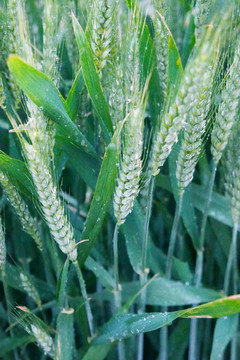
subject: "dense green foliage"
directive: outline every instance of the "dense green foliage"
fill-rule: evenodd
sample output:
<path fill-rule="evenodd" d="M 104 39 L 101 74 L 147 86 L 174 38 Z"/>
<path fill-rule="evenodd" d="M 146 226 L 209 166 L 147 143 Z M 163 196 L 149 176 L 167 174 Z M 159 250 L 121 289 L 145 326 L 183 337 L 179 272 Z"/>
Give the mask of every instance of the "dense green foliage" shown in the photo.
<path fill-rule="evenodd" d="M 240 5 L 238 0 L 90 0 L 0 0 L 0 321 L 0 358 L 6 360 L 14 359 L 95 360 L 155 359 L 160 360 L 238 360 L 240 356 L 239 325 L 240 300 L 238 235 L 240 212 L 240 51 L 239 24 Z"/>

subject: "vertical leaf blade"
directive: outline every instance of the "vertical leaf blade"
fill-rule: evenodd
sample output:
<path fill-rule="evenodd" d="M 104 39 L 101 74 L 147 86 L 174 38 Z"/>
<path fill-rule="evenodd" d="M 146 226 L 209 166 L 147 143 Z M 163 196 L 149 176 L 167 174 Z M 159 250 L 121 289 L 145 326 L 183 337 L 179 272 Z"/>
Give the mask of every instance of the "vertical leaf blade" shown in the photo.
<path fill-rule="evenodd" d="M 84 80 L 93 104 L 101 122 L 101 126 L 106 140 L 109 141 L 113 132 L 113 127 L 107 103 L 106 102 L 101 84 L 94 63 L 92 52 L 83 30 L 81 26 L 74 15 L 72 13 L 72 18 L 74 30 L 79 49 L 80 55 L 80 59 Z"/>

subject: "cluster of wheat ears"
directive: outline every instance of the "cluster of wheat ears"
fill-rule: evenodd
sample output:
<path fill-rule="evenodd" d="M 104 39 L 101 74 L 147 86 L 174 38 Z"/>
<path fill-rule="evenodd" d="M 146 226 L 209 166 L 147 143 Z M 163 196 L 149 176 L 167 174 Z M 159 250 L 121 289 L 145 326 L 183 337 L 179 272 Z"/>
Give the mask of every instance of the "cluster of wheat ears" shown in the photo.
<path fill-rule="evenodd" d="M 197 360 L 240 359 L 239 311 L 240 305 L 237 239 L 240 213 L 240 64 L 240 0 L 38 0 L 0 0 L 0 294 L 0 359 L 110 360 L 119 359 Z"/>

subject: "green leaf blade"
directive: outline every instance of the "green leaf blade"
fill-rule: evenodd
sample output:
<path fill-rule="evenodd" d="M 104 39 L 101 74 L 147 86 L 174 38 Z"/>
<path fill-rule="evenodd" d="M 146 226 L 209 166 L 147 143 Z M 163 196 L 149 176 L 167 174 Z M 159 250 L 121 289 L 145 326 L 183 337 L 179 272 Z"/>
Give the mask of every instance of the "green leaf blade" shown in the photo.
<path fill-rule="evenodd" d="M 93 104 L 101 122 L 102 129 L 106 140 L 109 142 L 110 138 L 113 133 L 113 127 L 111 118 L 109 112 L 108 106 L 106 102 L 101 84 L 94 64 L 93 57 L 92 53 L 84 32 L 81 26 L 72 12 L 72 18 L 74 30 L 79 49 L 80 54 L 80 58 L 84 80 Z"/>
<path fill-rule="evenodd" d="M 69 141 L 73 142 L 86 152 L 96 157 L 96 153 L 92 145 L 87 140 L 70 118 L 60 95 L 57 89 L 48 77 L 25 62 L 17 55 L 10 55 L 8 59 L 8 66 L 15 78 L 18 84 L 29 98 L 40 108 L 42 108 L 44 114 L 61 126 L 63 132 L 68 135 Z"/>

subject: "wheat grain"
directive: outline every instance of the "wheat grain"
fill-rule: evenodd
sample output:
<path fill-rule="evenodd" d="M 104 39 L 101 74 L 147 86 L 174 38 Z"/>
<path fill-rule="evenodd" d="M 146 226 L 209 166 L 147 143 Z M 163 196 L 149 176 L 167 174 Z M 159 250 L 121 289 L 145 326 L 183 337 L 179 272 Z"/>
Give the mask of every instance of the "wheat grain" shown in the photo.
<path fill-rule="evenodd" d="M 177 142 L 179 133 L 185 123 L 191 109 L 195 106 L 197 106 L 197 101 L 199 100 L 204 102 L 205 99 L 204 88 L 210 78 L 209 59 L 210 48 L 209 43 L 202 46 L 192 57 L 186 69 L 184 79 L 183 79 L 176 97 L 175 104 L 171 104 L 167 113 L 163 113 L 163 117 L 160 126 L 160 130 L 156 131 L 154 136 L 152 149 L 150 157 L 150 165 L 152 168 L 153 175 L 156 176 L 165 162 L 170 153 L 175 142 Z M 200 109 L 198 111 L 200 114 Z M 197 100 L 198 95 L 199 99 Z"/>
<path fill-rule="evenodd" d="M 16 8 L 17 10 L 17 1 L 19 0 L 10 0 L 7 2 L 6 17 L 7 21 L 5 23 L 5 31 L 2 33 L 7 35 L 2 39 L 5 43 L 6 53 L 5 55 L 7 56 L 12 53 L 18 53 L 20 49 L 19 48 L 19 33 Z M 19 104 L 21 100 L 20 93 L 20 91 L 14 79 L 12 74 L 8 72 L 7 75 L 8 82 L 15 100 L 15 105 L 18 109 Z"/>
<path fill-rule="evenodd" d="M 155 13 L 154 20 L 154 28 L 155 32 L 154 37 L 154 44 L 156 51 L 157 64 L 157 68 L 160 79 L 160 86 L 162 90 L 164 97 L 166 97 L 167 90 L 168 72 L 168 49 L 169 35 L 167 30 L 163 22 L 158 13 Z M 154 3 L 155 10 L 159 12 L 165 17 L 167 17 L 168 11 L 168 7 L 165 1 L 160 1 L 155 0 Z"/>
<path fill-rule="evenodd" d="M 206 21 L 212 5 L 213 0 L 196 0 L 196 4 L 193 13 L 194 13 L 195 33 L 195 37 L 198 42 L 200 38 L 200 34 L 204 25 Z"/>
<path fill-rule="evenodd" d="M 125 124 L 124 131 L 124 136 L 123 153 L 120 161 L 119 176 L 118 174 L 117 184 L 114 195 L 114 212 L 118 225 L 123 224 L 126 218 L 133 208 L 134 201 L 139 192 L 139 183 L 142 166 L 142 162 L 141 158 L 142 154 L 143 136 L 143 129 L 144 111 L 141 106 L 130 114 Z"/>
<path fill-rule="evenodd" d="M 214 70 L 211 65 L 212 59 L 212 55 L 209 51 L 209 46 L 206 45 L 205 49 L 203 50 L 202 55 L 197 61 L 199 61 L 197 68 L 198 68 L 198 72 L 191 75 L 195 76 L 194 83 L 190 90 L 190 96 L 184 99 L 189 102 L 190 106 L 187 119 L 185 123 L 183 138 L 177 164 L 176 176 L 177 176 L 179 190 L 181 193 L 192 180 L 195 168 L 201 149 L 203 139 L 202 137 L 205 131 L 206 125 L 206 119 L 210 106 Z"/>
<path fill-rule="evenodd" d="M 37 149 L 25 141 L 24 145 L 27 156 L 28 165 L 35 185 L 36 187 L 40 202 L 42 206 L 42 210 L 46 221 L 50 229 L 50 231 L 54 239 L 58 244 L 60 248 L 64 253 L 69 255 L 69 258 L 73 261 L 75 261 L 77 257 L 77 251 L 75 244 L 72 228 L 64 213 L 64 210 L 57 195 L 57 189 L 54 185 L 51 176 L 48 165 Z"/>
<path fill-rule="evenodd" d="M 6 245 L 5 236 L 3 228 L 2 220 L 0 215 L 0 269 L 3 273 L 5 271 L 6 257 Z"/>
<path fill-rule="evenodd" d="M 115 19 L 116 14 L 115 9 L 117 2 L 110 0 L 94 0 L 92 6 L 93 11 L 91 17 L 92 22 L 89 26 L 90 30 L 90 44 L 94 55 L 94 59 L 95 65 L 101 78 L 102 76 L 102 72 L 106 65 L 112 61 L 112 56 L 115 51 L 116 47 L 115 36 L 112 35 L 116 32 Z"/>
<path fill-rule="evenodd" d="M 57 87 L 59 82 L 58 61 L 57 53 L 58 43 L 58 6 L 56 0 L 45 0 L 44 6 L 43 27 L 43 49 L 42 68 L 45 73 L 51 78 Z"/>
<path fill-rule="evenodd" d="M 43 351 L 45 355 L 49 355 L 49 356 L 53 357 L 54 351 L 54 345 L 52 337 L 39 327 L 33 324 L 31 326 L 30 324 L 30 329 L 28 332 L 34 336 L 37 343 Z"/>
<path fill-rule="evenodd" d="M 2 78 L 1 73 L 0 76 L 0 108 L 2 107 L 3 109 L 5 101 L 6 99 L 4 90 Z"/>
<path fill-rule="evenodd" d="M 240 66 L 240 48 L 239 43 L 236 49 L 233 63 L 229 71 L 224 89 L 222 90 L 221 100 L 214 124 L 211 136 L 211 152 L 214 160 L 217 165 L 227 144 L 234 123 L 237 119 L 237 115 L 239 103 L 240 91 L 240 80 L 239 76 Z"/>
<path fill-rule="evenodd" d="M 232 218 L 234 223 L 237 223 L 240 217 L 240 158 L 239 139 L 240 131 L 239 110 L 237 114 L 237 119 L 233 127 L 231 134 L 229 138 L 228 144 L 224 153 L 224 157 L 223 161 L 225 169 L 225 177 L 226 181 L 225 186 L 227 195 L 230 201 L 231 207 Z"/>
<path fill-rule="evenodd" d="M 24 201 L 19 193 L 10 181 L 8 177 L 0 170 L 0 183 L 7 194 L 9 201 L 11 205 L 15 211 L 22 226 L 23 230 L 31 236 L 34 240 L 41 252 L 42 250 L 42 244 L 40 236 L 38 229 L 38 224 L 37 219 L 32 217 L 30 213 L 27 205 Z"/>
<path fill-rule="evenodd" d="M 39 294 L 31 280 L 26 274 L 20 271 L 20 274 L 19 274 L 22 285 L 23 290 L 32 298 L 39 308 L 40 310 L 42 306 L 41 301 Z"/>

